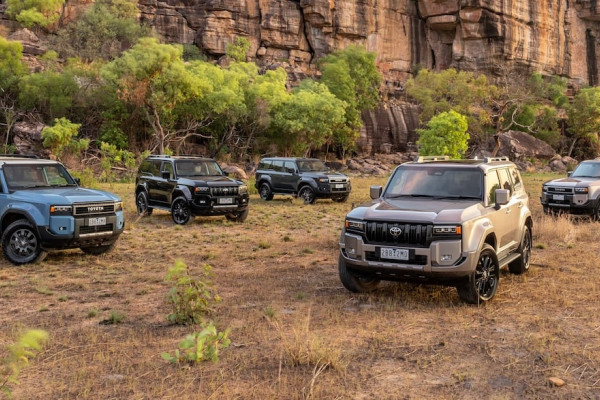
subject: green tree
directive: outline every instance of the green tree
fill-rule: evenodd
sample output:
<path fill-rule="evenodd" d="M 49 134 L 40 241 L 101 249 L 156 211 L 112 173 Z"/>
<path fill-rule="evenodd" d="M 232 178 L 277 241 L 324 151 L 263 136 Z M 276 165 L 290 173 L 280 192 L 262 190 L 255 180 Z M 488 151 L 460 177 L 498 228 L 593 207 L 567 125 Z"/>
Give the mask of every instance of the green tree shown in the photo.
<path fill-rule="evenodd" d="M 417 143 L 420 155 L 447 155 L 453 158 L 462 158 L 468 147 L 469 134 L 467 132 L 468 125 L 466 117 L 451 109 L 450 111 L 441 113 L 431 118 L 427 125 L 427 129 L 418 129 L 419 139 Z"/>
<path fill-rule="evenodd" d="M 66 0 L 7 0 L 6 14 L 9 16 L 14 18 L 24 26 L 29 28 L 38 25 L 42 27 L 47 27 L 57 22 L 60 17 L 63 5 Z"/>
<path fill-rule="evenodd" d="M 73 75 L 69 72 L 44 71 L 26 76 L 22 78 L 19 84 L 19 102 L 20 106 L 31 111 L 35 110 L 43 115 L 45 120 L 48 121 L 58 117 L 66 116 L 71 108 L 74 95 L 77 91 L 78 87 Z"/>
<path fill-rule="evenodd" d="M 23 48 L 21 43 L 14 41 L 9 41 L 0 35 L 0 126 L 4 126 L 4 151 L 7 150 L 8 145 L 12 128 L 19 117 L 20 111 L 16 105 L 18 81 L 24 76 L 27 71 L 25 66 L 22 62 L 22 52 Z"/>
<path fill-rule="evenodd" d="M 579 140 L 586 139 L 592 143 L 591 156 L 595 157 L 598 153 L 598 137 L 600 130 L 600 88 L 596 87 L 585 88 L 580 91 L 575 96 L 572 103 L 567 112 L 568 116 L 568 129 L 572 136 L 572 142 L 567 155 L 571 155 L 576 142 Z"/>
<path fill-rule="evenodd" d="M 238 62 L 246 62 L 247 54 L 250 49 L 250 43 L 248 39 L 244 37 L 238 36 L 233 43 L 226 45 L 226 55 L 231 59 Z"/>
<path fill-rule="evenodd" d="M 56 120 L 55 118 L 54 125 L 45 127 L 42 131 L 43 146 L 50 149 L 52 153 L 59 157 L 63 155 L 65 151 L 76 154 L 88 148 L 90 143 L 89 139 L 76 139 L 80 125 L 71 122 L 65 118 L 61 118 Z"/>

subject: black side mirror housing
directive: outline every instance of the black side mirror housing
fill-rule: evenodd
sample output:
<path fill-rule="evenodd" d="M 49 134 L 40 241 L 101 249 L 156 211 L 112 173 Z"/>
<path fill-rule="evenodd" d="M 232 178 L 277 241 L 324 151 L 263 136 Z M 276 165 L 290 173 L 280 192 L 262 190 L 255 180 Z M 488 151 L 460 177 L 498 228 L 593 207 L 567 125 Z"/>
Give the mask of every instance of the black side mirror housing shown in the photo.
<path fill-rule="evenodd" d="M 79 178 L 74 178 L 75 183 L 79 186 L 81 185 L 81 179 Z"/>
<path fill-rule="evenodd" d="M 162 171 L 161 174 L 163 179 L 168 179 L 166 180 L 170 179 L 171 175 L 172 174 L 168 171 Z"/>

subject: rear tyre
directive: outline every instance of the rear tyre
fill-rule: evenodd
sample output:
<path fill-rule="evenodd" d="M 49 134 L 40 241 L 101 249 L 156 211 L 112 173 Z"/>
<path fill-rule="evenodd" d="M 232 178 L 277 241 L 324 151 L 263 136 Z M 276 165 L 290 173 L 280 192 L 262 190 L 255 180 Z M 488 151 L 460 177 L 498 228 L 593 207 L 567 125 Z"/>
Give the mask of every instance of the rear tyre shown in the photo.
<path fill-rule="evenodd" d="M 497 291 L 499 280 L 499 263 L 495 252 L 491 245 L 485 244 L 479 254 L 478 261 L 476 267 L 467 280 L 457 286 L 459 297 L 464 301 L 471 304 L 479 304 L 491 300 Z"/>
<path fill-rule="evenodd" d="M 136 207 L 138 215 L 143 216 L 148 216 L 152 214 L 153 210 L 153 208 L 149 207 L 148 197 L 146 193 L 147 192 L 142 191 L 140 192 L 139 192 L 136 198 Z"/>
<path fill-rule="evenodd" d="M 303 200 L 305 204 L 312 204 L 316 201 L 316 196 L 314 190 L 309 186 L 303 186 L 298 193 L 298 197 L 302 199 Z"/>
<path fill-rule="evenodd" d="M 191 213 L 188 202 L 186 198 L 182 196 L 175 199 L 172 203 L 171 210 L 172 218 L 175 224 L 183 225 L 189 222 L 191 218 Z"/>
<path fill-rule="evenodd" d="M 340 254 L 338 264 L 339 277 L 342 283 L 345 288 L 352 292 L 361 293 L 371 292 L 376 289 L 379 284 L 380 280 L 375 278 L 357 274 L 357 273 L 347 268 L 344 258 Z"/>
<path fill-rule="evenodd" d="M 509 263 L 509 271 L 514 274 L 520 274 L 524 273 L 528 271 L 530 266 L 530 259 L 532 244 L 532 237 L 531 232 L 528 226 L 525 226 L 521 242 L 519 248 L 519 253 L 522 255 L 519 259 Z"/>
<path fill-rule="evenodd" d="M 259 194 L 262 200 L 269 201 L 273 199 L 273 193 L 270 186 L 267 182 L 264 182 L 260 185 L 259 190 Z"/>
<path fill-rule="evenodd" d="M 115 244 L 116 243 L 111 243 L 113 244 L 94 246 L 80 247 L 80 248 L 84 253 L 92 255 L 100 255 L 110 251 L 114 248 Z"/>
<path fill-rule="evenodd" d="M 28 263 L 35 263 L 43 260 L 47 254 L 42 248 L 40 240 L 34 227 L 27 219 L 21 219 L 13 222 L 5 229 L 2 235 L 2 249 L 6 258 L 12 263 L 16 265 L 20 265 Z"/>
<path fill-rule="evenodd" d="M 226 219 L 230 221 L 241 223 L 245 221 L 247 217 L 249 212 L 249 208 L 247 208 L 241 212 L 229 214 L 226 215 Z"/>

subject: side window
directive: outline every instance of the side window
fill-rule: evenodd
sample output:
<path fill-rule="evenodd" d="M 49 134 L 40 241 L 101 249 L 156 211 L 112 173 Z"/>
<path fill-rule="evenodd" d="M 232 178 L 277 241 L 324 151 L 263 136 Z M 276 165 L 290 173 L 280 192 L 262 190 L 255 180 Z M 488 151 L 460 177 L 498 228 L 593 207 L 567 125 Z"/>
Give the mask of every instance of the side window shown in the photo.
<path fill-rule="evenodd" d="M 506 189 L 510 191 L 510 195 L 512 196 L 513 192 L 513 185 L 507 169 L 503 168 L 504 169 L 499 169 L 498 172 L 500 180 L 500 184 L 502 189 Z"/>
<path fill-rule="evenodd" d="M 495 203 L 495 191 L 501 188 L 499 178 L 496 170 L 492 170 L 487 172 L 486 179 L 486 189 L 487 205 L 492 207 Z"/>
<path fill-rule="evenodd" d="M 140 172 L 143 173 L 151 174 L 151 172 L 152 164 L 150 160 L 145 160 L 141 163 L 140 168 Z"/>
<path fill-rule="evenodd" d="M 285 163 L 281 160 L 274 160 L 273 162 L 272 169 L 277 172 L 284 172 L 283 166 L 284 164 Z"/>
<path fill-rule="evenodd" d="M 150 172 L 152 175 L 157 176 L 157 177 L 161 175 L 160 172 L 161 172 L 160 169 L 161 161 L 157 160 L 153 161 L 152 160 L 152 164 Z"/>
<path fill-rule="evenodd" d="M 295 164 L 294 162 L 290 161 L 286 161 L 284 165 L 285 172 L 289 173 L 293 173 L 296 171 Z"/>
<path fill-rule="evenodd" d="M 264 160 L 259 163 L 258 169 L 270 169 L 271 167 L 271 160 Z"/>
<path fill-rule="evenodd" d="M 173 166 L 170 162 L 166 161 L 164 163 L 163 161 L 161 173 L 162 175 L 162 171 L 168 171 L 169 173 L 169 179 L 173 179 L 174 177 L 174 175 L 173 170 L 174 172 Z"/>
<path fill-rule="evenodd" d="M 513 167 L 514 168 L 510 168 L 510 174 L 511 172 L 514 187 L 514 191 L 517 192 L 522 191 L 523 187 L 520 175 L 518 169 Z"/>

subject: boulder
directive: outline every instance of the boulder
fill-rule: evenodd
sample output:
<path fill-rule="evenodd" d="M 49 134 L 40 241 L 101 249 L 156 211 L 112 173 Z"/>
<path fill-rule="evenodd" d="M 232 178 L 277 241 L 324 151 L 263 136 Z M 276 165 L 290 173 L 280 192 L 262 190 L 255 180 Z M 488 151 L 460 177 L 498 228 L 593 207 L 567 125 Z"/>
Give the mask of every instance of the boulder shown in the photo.
<path fill-rule="evenodd" d="M 245 171 L 241 168 L 236 166 L 230 165 L 222 165 L 222 168 L 225 173 L 231 175 L 237 179 L 245 180 L 249 179 Z"/>
<path fill-rule="evenodd" d="M 46 158 L 50 157 L 50 152 L 42 146 L 42 131 L 46 125 L 35 122 L 18 122 L 13 127 L 13 142 L 16 148 L 16 153 L 26 155 L 35 155 Z"/>
<path fill-rule="evenodd" d="M 557 172 L 565 172 L 567 169 L 566 165 L 560 160 L 562 159 L 552 159 L 548 164 L 551 170 Z"/>
<path fill-rule="evenodd" d="M 498 139 L 500 146 L 496 156 L 506 156 L 512 161 L 523 161 L 529 158 L 533 158 L 549 160 L 553 158 L 556 154 L 554 150 L 550 145 L 543 141 L 534 137 L 527 133 L 519 131 L 506 131 L 498 134 Z M 489 152 L 493 151 L 496 145 L 495 138 L 490 138 L 478 151 L 474 152 L 475 156 L 477 153 L 486 154 L 490 154 Z"/>

